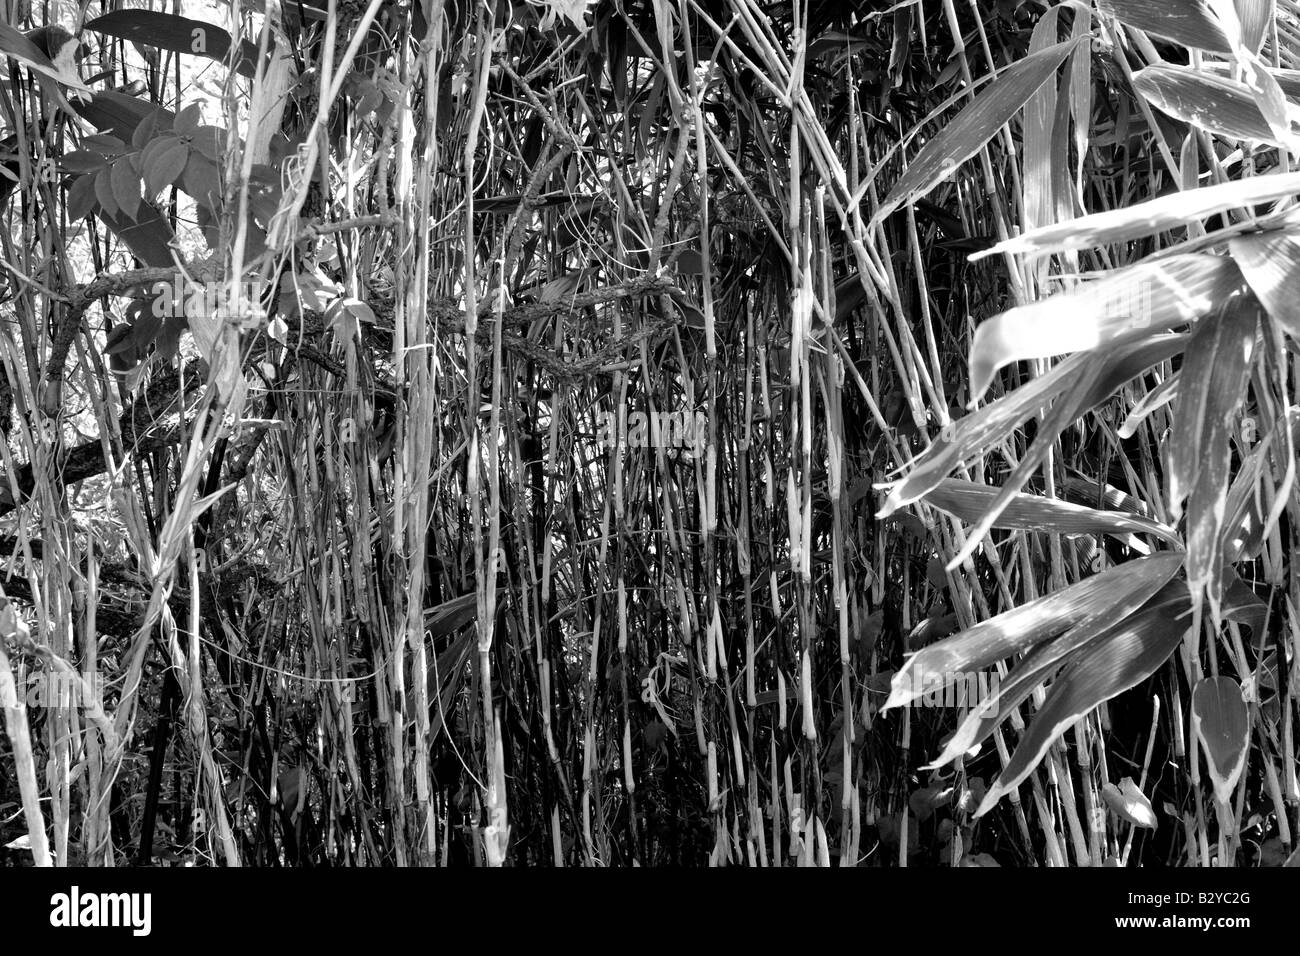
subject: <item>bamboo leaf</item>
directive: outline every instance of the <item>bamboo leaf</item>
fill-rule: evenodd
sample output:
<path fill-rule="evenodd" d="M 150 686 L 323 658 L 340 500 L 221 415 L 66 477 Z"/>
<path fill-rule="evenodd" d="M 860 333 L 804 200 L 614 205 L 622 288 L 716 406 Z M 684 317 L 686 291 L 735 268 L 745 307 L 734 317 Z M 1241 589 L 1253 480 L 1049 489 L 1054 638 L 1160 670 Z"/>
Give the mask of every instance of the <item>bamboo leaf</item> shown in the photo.
<path fill-rule="evenodd" d="M 1300 192 L 1300 172 L 1253 177 L 1171 194 L 1128 207 L 1097 213 L 1067 222 L 1030 231 L 972 255 L 972 261 L 999 253 L 1018 253 L 1037 256 L 1131 241 L 1196 222 L 1229 209 L 1245 207 L 1287 198 Z"/>
<path fill-rule="evenodd" d="M 1212 607 L 1218 612 L 1223 551 L 1222 533 L 1227 505 L 1233 419 L 1245 393 L 1257 329 L 1257 307 L 1253 300 L 1229 305 L 1221 316 L 1196 328 L 1188 345 L 1180 374 L 1179 399 L 1167 453 L 1169 473 L 1169 511 L 1175 520 L 1181 514 L 1183 501 L 1187 499 L 1187 572 L 1194 603 L 1198 604 L 1202 589 L 1208 592 Z"/>
<path fill-rule="evenodd" d="M 1177 573 L 1182 563 L 1182 554 L 1166 553 L 1133 560 L 1003 613 L 911 656 L 893 679 L 890 695 L 882 710 L 905 705 L 930 691 L 951 684 L 959 675 L 970 674 L 1065 632 L 1070 627 L 1089 627 L 1102 620 L 1114 620 L 1115 607 L 1134 600 L 1137 608 Z"/>
<path fill-rule="evenodd" d="M 1013 495 L 994 527 L 1070 535 L 1106 533 L 1113 534 L 1141 533 L 1154 535 L 1176 546 L 1181 546 L 1181 539 L 1173 529 L 1156 521 L 1116 511 L 1103 511 L 1056 499 L 1021 493 Z M 945 511 L 969 523 L 977 520 L 997 497 L 1000 489 L 969 481 L 947 478 L 925 496 L 926 503 Z"/>
<path fill-rule="evenodd" d="M 231 66 L 228 61 L 232 43 L 231 35 L 225 30 L 209 23 L 172 14 L 148 10 L 128 9 L 112 11 L 84 25 L 86 29 L 153 47 L 187 55 L 197 55 Z M 243 39 L 233 68 L 241 75 L 251 78 L 255 76 L 259 47 Z"/>
<path fill-rule="evenodd" d="M 1117 623 L 1132 614 L 1158 606 L 1174 607 L 1179 601 L 1181 610 L 1189 610 L 1190 604 L 1184 583 L 1172 579 L 1178 568 L 1162 579 L 1158 574 L 1152 581 L 1160 581 L 1153 593 L 1144 588 L 1127 595 L 1107 613 L 1093 614 L 1061 636 L 1039 644 L 1017 662 L 1007 677 L 997 685 L 995 692 L 984 699 L 979 708 L 973 708 L 956 732 L 947 742 L 943 751 L 929 767 L 938 768 L 958 758 L 984 740 L 1045 682 L 1087 649 L 1113 631 Z"/>
<path fill-rule="evenodd" d="M 1241 274 L 1231 260 L 1226 257 L 1192 253 L 1139 264 L 1083 285 L 1078 291 L 1051 296 L 1033 304 L 1013 308 L 981 324 L 975 332 L 970 355 L 971 396 L 978 398 L 988 388 L 997 370 L 1011 362 L 1099 348 L 1119 338 L 1145 331 L 1163 331 L 1195 320 L 1218 307 L 1242 282 Z"/>
<path fill-rule="evenodd" d="M 974 155 L 1017 113 L 1083 39 L 1071 39 L 1026 57 L 1008 67 L 923 148 L 882 202 L 873 219 L 878 222 L 903 205 L 925 195 L 959 166 Z"/>
<path fill-rule="evenodd" d="M 1043 706 L 1034 717 L 1003 772 L 989 789 L 975 816 L 983 815 L 1033 771 L 1054 741 L 1094 707 L 1135 686 L 1155 672 L 1177 648 L 1188 626 L 1185 616 L 1188 606 L 1186 594 L 1179 594 L 1145 608 L 1116 625 L 1113 631 L 1099 638 L 1077 657 L 1051 686 Z"/>
<path fill-rule="evenodd" d="M 1255 91 L 1244 83 L 1187 67 L 1158 65 L 1145 68 L 1134 75 L 1134 88 L 1149 102 L 1167 114 L 1211 133 L 1233 139 L 1244 139 L 1277 146 L 1289 146 L 1294 139 L 1288 129 L 1299 109 L 1293 107 L 1287 111 L 1278 83 L 1261 68 L 1256 77 L 1257 82 L 1267 85 L 1274 95 L 1269 101 L 1270 111 L 1281 111 L 1273 123 L 1262 109 Z M 1279 129 L 1282 123 L 1290 125 Z"/>
<path fill-rule="evenodd" d="M 1231 53 L 1231 47 L 1208 3 L 1203 0 L 1099 0 L 1100 11 L 1114 17 L 1129 26 L 1164 37 L 1186 46 L 1219 53 Z"/>
<path fill-rule="evenodd" d="M 1069 358 L 1038 378 L 955 422 L 948 435 L 942 435 L 916 461 L 906 476 L 893 486 L 877 516 L 884 519 L 901 507 L 921 498 L 962 463 L 1001 441 L 1027 418 L 1049 407 L 1073 386 L 1089 358 L 1089 353 Z M 1107 363 L 1105 373 L 1086 394 L 1075 393 L 1071 400 L 1075 407 L 1089 407 L 1107 396 L 1122 384 L 1158 362 L 1177 354 L 1185 343 L 1185 335 L 1165 335 L 1118 347 Z M 1040 430 L 1038 440 L 1053 440 Z"/>
<path fill-rule="evenodd" d="M 1250 287 L 1273 319 L 1292 337 L 1300 340 L 1300 233 L 1293 228 L 1236 237 L 1229 241 L 1229 251 Z"/>

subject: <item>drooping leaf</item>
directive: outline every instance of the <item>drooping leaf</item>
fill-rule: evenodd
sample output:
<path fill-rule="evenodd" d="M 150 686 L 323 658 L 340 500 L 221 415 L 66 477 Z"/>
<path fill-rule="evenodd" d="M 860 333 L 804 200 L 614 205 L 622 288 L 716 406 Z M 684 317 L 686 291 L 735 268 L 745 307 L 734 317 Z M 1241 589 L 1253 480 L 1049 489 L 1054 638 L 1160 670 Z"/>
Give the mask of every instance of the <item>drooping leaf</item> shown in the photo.
<path fill-rule="evenodd" d="M 976 398 L 984 393 L 998 369 L 1012 362 L 1098 348 L 1120 337 L 1144 331 L 1165 330 L 1192 321 L 1220 306 L 1227 296 L 1240 286 L 1243 279 L 1233 262 L 1226 257 L 1190 253 L 1139 264 L 1084 284 L 1078 289 L 1008 310 L 981 324 L 976 330 L 970 353 L 971 395 Z"/>
<path fill-rule="evenodd" d="M 145 266 L 154 267 L 169 267 L 175 265 L 170 248 L 175 238 L 169 223 L 160 213 L 156 207 L 150 204 L 141 204 L 137 219 L 128 218 L 116 210 L 100 209 L 99 216 Z"/>
<path fill-rule="evenodd" d="M 1237 13 L 1241 24 L 1242 43 L 1250 54 L 1258 53 L 1273 21 L 1276 10 L 1275 0 L 1234 0 Z"/>
<path fill-rule="evenodd" d="M 1224 524 L 1225 561 L 1232 563 L 1244 557 L 1251 559 L 1258 555 L 1266 535 L 1270 533 L 1268 507 L 1265 498 L 1265 486 L 1272 487 L 1274 468 L 1282 474 L 1293 457 L 1288 449 L 1300 446 L 1300 409 L 1293 407 L 1279 416 L 1272 426 L 1266 431 L 1258 445 L 1244 458 L 1228 495 Z M 1280 518 L 1279 513 L 1273 517 L 1273 527 Z M 1291 433 L 1288 440 L 1286 430 L 1289 426 Z"/>
<path fill-rule="evenodd" d="M 1131 600 L 1137 608 L 1169 580 L 1182 564 L 1182 554 L 1163 553 L 1131 561 L 1004 612 L 910 657 L 893 679 L 890 696 L 882 710 L 905 705 L 931 690 L 950 684 L 960 675 L 973 673 L 1075 627 L 1090 626 L 1094 620 L 1114 620 L 1114 607 Z"/>
<path fill-rule="evenodd" d="M 1213 134 L 1278 146 L 1289 145 L 1279 133 L 1290 135 L 1289 129 L 1277 130 L 1261 107 L 1256 93 L 1245 83 L 1192 68 L 1160 64 L 1143 69 L 1134 76 L 1134 88 L 1151 104 L 1169 115 Z M 1266 71 L 1260 71 L 1257 80 L 1275 87 L 1276 83 Z M 1283 115 L 1277 122 L 1291 124 L 1293 118 Z M 1275 96 L 1282 95 L 1278 88 Z"/>
<path fill-rule="evenodd" d="M 1240 684 L 1231 677 L 1221 676 L 1200 680 L 1192 693 L 1192 722 L 1195 735 L 1203 749 L 1217 800 L 1221 803 L 1228 803 L 1242 772 L 1249 749 L 1250 735 L 1249 715 Z"/>
<path fill-rule="evenodd" d="M 1050 686 L 1045 704 L 1036 714 L 1002 773 L 989 790 L 975 816 L 983 815 L 1033 771 L 1054 741 L 1094 707 L 1143 681 L 1158 669 L 1177 648 L 1188 626 L 1185 615 L 1190 605 L 1184 592 L 1159 603 L 1154 603 L 1118 623 L 1113 630 L 1091 643 Z"/>
<path fill-rule="evenodd" d="M 74 222 L 83 218 L 91 213 L 97 200 L 95 194 L 95 174 L 89 174 L 76 177 L 68 189 L 66 211 L 69 220 Z"/>
<path fill-rule="evenodd" d="M 1300 233 L 1294 229 L 1284 229 L 1235 237 L 1229 241 L 1229 250 L 1250 287 L 1273 319 L 1292 337 L 1300 340 Z"/>
<path fill-rule="evenodd" d="M 111 169 L 107 168 L 94 175 L 94 186 L 96 199 L 105 212 L 111 215 L 117 215 L 120 210 L 113 192 L 111 177 Z"/>
<path fill-rule="evenodd" d="M 1025 104 L 1033 93 L 1054 74 L 1062 62 L 1083 41 L 1074 38 L 1026 57 L 1008 67 L 931 140 L 925 145 L 883 201 L 873 218 L 878 222 L 903 205 L 925 195 L 959 166 L 978 152 Z"/>
<path fill-rule="evenodd" d="M 1155 607 L 1176 607 L 1181 611 L 1189 607 L 1185 585 L 1172 577 L 1176 570 L 1166 576 L 1156 575 L 1152 580 L 1159 583 L 1153 595 L 1146 587 L 1128 594 L 1106 614 L 1092 614 L 1060 636 L 1040 643 L 1016 663 L 1006 678 L 997 683 L 970 713 L 946 743 L 942 752 L 926 769 L 936 769 L 950 763 L 983 741 L 1007 719 L 1044 683 L 1114 629 L 1117 621 Z"/>
<path fill-rule="evenodd" d="M 190 149 L 181 177 L 181 187 L 197 202 L 211 212 L 219 210 L 223 197 L 218 166 L 196 151 Z"/>
<path fill-rule="evenodd" d="M 907 475 L 893 487 L 878 514 L 881 519 L 887 517 L 901 507 L 921 498 L 961 464 L 1001 441 L 1027 418 L 1050 406 L 1065 392 L 1078 384 L 1077 379 L 1090 355 L 1081 354 L 1070 357 L 1043 375 L 955 422 L 950 435 L 942 436 L 920 455 Z M 1155 364 L 1176 354 L 1185 344 L 1185 335 L 1157 335 L 1138 343 L 1121 345 L 1110 357 L 1104 374 L 1089 391 L 1074 396 L 1073 405 L 1086 408 L 1103 399 L 1121 385 Z M 1052 441 L 1040 428 L 1038 440 Z"/>
<path fill-rule="evenodd" d="M 1232 449 L 1229 442 L 1237 409 L 1244 397 L 1256 335 L 1258 306 L 1253 299 L 1230 303 L 1217 318 L 1204 322 L 1193 331 L 1180 372 L 1179 399 L 1167 452 L 1169 472 L 1169 510 L 1175 520 L 1181 514 L 1183 501 L 1187 499 L 1187 572 L 1194 603 L 1199 604 L 1201 591 L 1206 591 L 1216 614 L 1220 597 L 1220 576 L 1223 563 L 1222 533 L 1226 512 Z"/>

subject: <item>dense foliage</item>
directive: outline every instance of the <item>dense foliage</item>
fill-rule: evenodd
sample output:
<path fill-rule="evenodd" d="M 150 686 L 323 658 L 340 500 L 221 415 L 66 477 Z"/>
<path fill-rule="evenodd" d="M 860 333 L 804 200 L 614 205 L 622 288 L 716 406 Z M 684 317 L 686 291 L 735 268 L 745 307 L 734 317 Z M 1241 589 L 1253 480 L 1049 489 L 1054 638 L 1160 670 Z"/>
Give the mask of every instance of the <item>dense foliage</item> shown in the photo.
<path fill-rule="evenodd" d="M 1160 0 L 771 3 L 748 0 L 402 0 L 154 4 L 79 11 L 80 79 L 69 71 L 58 11 L 2 0 L 3 299 L 0 303 L 0 513 L 2 550 L 0 860 L 10 863 L 250 865 L 1280 865 L 1292 852 L 1300 795 L 1295 768 L 1297 343 L 1300 339 L 1300 133 L 1300 9 L 1290 0 Z"/>

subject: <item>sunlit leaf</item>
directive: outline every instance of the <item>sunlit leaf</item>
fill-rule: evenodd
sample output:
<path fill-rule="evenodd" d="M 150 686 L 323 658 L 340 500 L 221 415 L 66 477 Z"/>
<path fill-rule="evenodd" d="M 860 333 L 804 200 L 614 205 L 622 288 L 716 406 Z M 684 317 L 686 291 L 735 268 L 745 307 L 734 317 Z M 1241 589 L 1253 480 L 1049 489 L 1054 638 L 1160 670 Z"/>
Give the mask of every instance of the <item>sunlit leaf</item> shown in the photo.
<path fill-rule="evenodd" d="M 1186 67 L 1158 65 L 1145 68 L 1134 75 L 1134 87 L 1150 103 L 1169 115 L 1211 133 L 1234 139 L 1243 139 L 1280 146 L 1288 145 L 1280 137 L 1261 108 L 1250 86 L 1235 80 Z M 1272 79 L 1262 70 L 1258 80 L 1266 82 Z M 1287 116 L 1281 122 L 1295 123 L 1295 116 Z M 1300 108 L 1292 108 L 1291 113 L 1300 115 Z"/>
<path fill-rule="evenodd" d="M 1300 192 L 1300 172 L 1278 175 L 1258 176 L 1171 194 L 1141 203 L 1094 214 L 1064 223 L 1033 230 L 999 243 L 990 249 L 971 255 L 972 260 L 1000 253 L 1020 253 L 1036 256 L 1130 241 L 1199 221 L 1229 209 L 1245 207 L 1287 198 Z"/>
<path fill-rule="evenodd" d="M 1141 792 L 1131 777 L 1125 776 L 1119 786 L 1108 782 L 1102 788 L 1101 795 L 1108 807 L 1121 819 L 1136 826 L 1151 829 L 1157 828 L 1157 819 L 1149 800 Z"/>
<path fill-rule="evenodd" d="M 1098 0 L 1102 12 L 1113 16 L 1128 25 L 1191 47 L 1214 52 L 1227 53 L 1232 49 L 1208 3 L 1203 0 Z"/>
<path fill-rule="evenodd" d="M 1220 595 L 1220 575 L 1223 563 L 1222 530 L 1226 512 L 1232 450 L 1229 441 L 1234 429 L 1235 413 L 1244 396 L 1256 337 L 1258 308 L 1253 299 L 1228 306 L 1221 315 L 1198 326 L 1189 340 L 1180 374 L 1179 398 L 1166 454 L 1169 468 L 1168 509 L 1175 520 L 1182 512 L 1182 501 L 1187 500 L 1186 540 L 1188 581 L 1197 604 L 1201 590 L 1207 591 L 1212 606 L 1217 608 Z"/>
<path fill-rule="evenodd" d="M 1293 228 L 1252 234 L 1233 238 L 1229 242 L 1229 250 L 1250 287 L 1275 321 L 1291 336 L 1300 339 L 1300 233 Z"/>
<path fill-rule="evenodd" d="M 1239 271 L 1229 258 L 1191 253 L 1143 263 L 1114 272 L 1067 293 L 1055 295 L 1029 305 L 1013 308 L 977 326 L 970 353 L 971 394 L 976 399 L 987 389 L 997 369 L 1017 360 L 1040 358 L 1097 348 L 1121 337 L 1141 332 L 1169 329 L 1192 321 L 1218 307 L 1243 282 Z"/>
<path fill-rule="evenodd" d="M 1012 498 L 995 523 L 995 527 L 1063 534 L 1116 534 L 1139 533 L 1152 534 L 1174 545 L 1181 545 L 1181 540 L 1174 530 L 1158 522 L 1122 512 L 1097 510 L 1054 498 L 1018 493 Z M 994 501 L 1000 489 L 959 479 L 947 478 L 925 495 L 926 503 L 950 513 L 967 522 L 976 521 Z"/>

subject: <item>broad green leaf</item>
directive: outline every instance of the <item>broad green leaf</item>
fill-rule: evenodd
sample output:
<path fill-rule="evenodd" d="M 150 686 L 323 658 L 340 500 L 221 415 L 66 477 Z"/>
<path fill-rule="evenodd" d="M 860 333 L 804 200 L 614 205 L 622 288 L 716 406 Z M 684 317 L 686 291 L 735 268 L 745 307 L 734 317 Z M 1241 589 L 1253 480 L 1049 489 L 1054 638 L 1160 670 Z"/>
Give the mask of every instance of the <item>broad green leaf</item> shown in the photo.
<path fill-rule="evenodd" d="M 189 155 L 189 148 L 177 139 L 171 139 L 170 145 L 157 151 L 148 161 L 144 161 L 144 178 L 146 193 L 149 198 L 155 197 L 165 188 L 173 184 L 184 169 Z"/>
<path fill-rule="evenodd" d="M 1256 93 L 1244 83 L 1188 67 L 1158 65 L 1145 68 L 1134 75 L 1134 88 L 1150 103 L 1167 114 L 1213 134 L 1278 146 L 1289 145 L 1279 133 L 1285 133 L 1287 138 L 1294 139 L 1286 129 L 1277 129 L 1261 109 Z M 1260 83 L 1267 85 L 1275 98 L 1269 102 L 1272 109 L 1284 114 L 1287 110 L 1275 81 L 1262 69 L 1257 78 Z M 1300 109 L 1293 107 L 1290 116 L 1278 115 L 1276 124 L 1295 123 L 1295 115 Z"/>
<path fill-rule="evenodd" d="M 212 162 L 196 151 L 190 149 L 181 178 L 181 187 L 202 206 L 213 212 L 220 208 L 223 196 L 218 167 Z"/>
<path fill-rule="evenodd" d="M 1102 511 L 1058 499 L 1022 493 L 1016 493 L 1002 512 L 995 527 L 1070 535 L 1103 533 L 1125 535 L 1129 533 L 1152 534 L 1176 546 L 1181 546 L 1181 539 L 1173 529 L 1154 520 L 1117 511 Z M 1001 489 L 965 480 L 946 478 L 925 496 L 926 503 L 945 511 L 969 523 L 978 519 L 996 498 Z"/>
<path fill-rule="evenodd" d="M 94 151 L 105 157 L 119 157 L 128 151 L 125 142 L 116 136 L 101 133 L 87 136 L 82 139 L 82 146 L 92 147 Z"/>
<path fill-rule="evenodd" d="M 191 135 L 200 127 L 202 116 L 202 102 L 194 101 L 184 107 L 176 114 L 173 124 L 173 132 L 178 136 L 186 137 Z"/>
<path fill-rule="evenodd" d="M 108 165 L 102 155 L 89 151 L 76 151 L 63 156 L 60 161 L 60 165 L 67 171 L 80 174 L 96 172 Z"/>
<path fill-rule="evenodd" d="M 1017 653 L 1021 653 L 1072 628 L 1089 628 L 1115 619 L 1115 609 L 1129 603 L 1138 608 L 1176 573 L 1182 563 L 1182 554 L 1162 553 L 1128 562 L 1010 610 L 914 654 L 893 678 L 890 696 L 882 710 L 908 704 L 924 694 Z"/>
<path fill-rule="evenodd" d="M 232 43 L 230 34 L 225 30 L 212 24 L 171 14 L 147 10 L 132 9 L 112 11 L 86 24 L 84 28 L 108 35 L 181 54 L 201 56 L 229 66 L 229 56 Z M 236 72 L 250 78 L 255 76 L 259 48 L 248 40 L 243 40 L 233 66 Z"/>
<path fill-rule="evenodd" d="M 143 150 L 157 135 L 159 123 L 161 117 L 159 111 L 154 111 L 145 116 L 138 124 L 132 134 L 131 139 L 132 148 L 137 151 Z"/>
<path fill-rule="evenodd" d="M 873 219 L 878 222 L 903 205 L 925 195 L 959 166 L 978 152 L 1026 103 L 1032 94 L 1041 87 L 1082 40 L 1072 39 L 1026 57 L 1008 67 L 931 140 L 926 144 L 882 202 Z"/>
<path fill-rule="evenodd" d="M 141 202 L 139 175 L 133 167 L 128 157 L 123 156 L 114 162 L 110 172 L 110 183 L 114 198 L 119 208 L 133 221 L 137 216 Z"/>
<path fill-rule="evenodd" d="M 1231 47 L 1208 3 L 1203 0 L 1099 0 L 1100 11 L 1114 17 L 1129 26 L 1164 37 L 1186 46 L 1214 52 L 1231 53 Z"/>
<path fill-rule="evenodd" d="M 1192 721 L 1194 732 L 1204 751 L 1216 798 L 1221 803 L 1228 803 L 1243 770 L 1249 749 L 1250 727 L 1248 710 L 1239 684 L 1232 677 L 1220 676 L 1200 680 L 1192 693 Z"/>
<path fill-rule="evenodd" d="M 83 218 L 92 212 L 96 203 L 95 188 L 95 174 L 88 174 L 77 177 L 68 189 L 66 211 L 69 221 L 74 222 Z"/>
<path fill-rule="evenodd" d="M 1192 321 L 1217 308 L 1242 282 L 1242 277 L 1230 258 L 1205 254 L 1187 254 L 1139 264 L 1031 304 L 1010 309 L 981 324 L 975 332 L 970 355 L 971 394 L 977 399 L 988 389 L 997 370 L 1011 362 L 1094 349 L 1141 331 L 1163 331 Z"/>
<path fill-rule="evenodd" d="M 1180 372 L 1179 398 L 1166 454 L 1169 476 L 1168 508 L 1175 521 L 1181 513 L 1183 500 L 1187 500 L 1187 572 L 1194 603 L 1199 606 L 1201 591 L 1206 591 L 1217 614 L 1220 597 L 1220 576 L 1223 563 L 1222 533 L 1226 512 L 1232 450 L 1230 444 L 1235 415 L 1245 393 L 1256 336 L 1258 307 L 1253 298 L 1230 303 L 1221 315 L 1198 326 L 1189 340 Z"/>
<path fill-rule="evenodd" d="M 1033 230 L 999 243 L 990 249 L 973 254 L 971 260 L 999 253 L 1020 253 L 1037 256 L 1131 241 L 1189 224 L 1224 211 L 1287 198 L 1300 192 L 1300 172 L 1277 175 L 1258 176 L 1171 194 L 1135 205 L 1094 214 L 1064 223 Z"/>
<path fill-rule="evenodd" d="M 1116 624 L 1113 629 L 1090 644 L 1050 686 L 1044 705 L 1035 715 L 1002 773 L 989 790 L 975 815 L 982 816 L 1033 771 L 1054 741 L 1094 707 L 1135 686 L 1155 672 L 1176 649 L 1189 625 L 1186 615 L 1191 607 L 1185 592 L 1180 589 L 1172 596 L 1151 604 Z"/>
<path fill-rule="evenodd" d="M 218 127 L 203 125 L 195 129 L 190 135 L 190 144 L 192 148 L 197 150 L 207 158 L 215 163 L 221 162 L 228 148 L 227 143 L 227 131 Z"/>
<path fill-rule="evenodd" d="M 116 216 L 119 211 L 119 207 L 113 193 L 111 178 L 111 169 L 105 168 L 95 175 L 95 194 L 99 204 L 107 214 Z"/>

